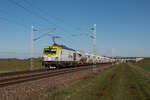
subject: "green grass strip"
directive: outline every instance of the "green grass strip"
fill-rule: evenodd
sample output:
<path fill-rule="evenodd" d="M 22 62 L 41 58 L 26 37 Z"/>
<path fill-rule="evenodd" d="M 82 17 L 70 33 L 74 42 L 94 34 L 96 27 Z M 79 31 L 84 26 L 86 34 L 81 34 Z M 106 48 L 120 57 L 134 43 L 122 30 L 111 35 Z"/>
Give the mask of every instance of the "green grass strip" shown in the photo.
<path fill-rule="evenodd" d="M 137 71 L 131 67 L 130 67 L 126 64 L 122 64 L 118 65 L 114 65 L 116 66 L 114 67 L 98 73 L 94 76 L 88 77 L 90 78 L 83 79 L 80 81 L 72 84 L 65 88 L 59 89 L 54 93 L 50 93 L 46 100 L 149 100 L 150 94 L 150 80 L 149 80 L 141 74 L 143 73 Z"/>
<path fill-rule="evenodd" d="M 21 71 L 30 70 L 30 59 L 0 59 L 0 73 L 8 72 L 12 72 Z M 42 60 L 40 59 L 35 59 L 33 60 L 34 62 L 34 68 L 32 69 L 40 69 L 44 68 L 42 65 Z"/>

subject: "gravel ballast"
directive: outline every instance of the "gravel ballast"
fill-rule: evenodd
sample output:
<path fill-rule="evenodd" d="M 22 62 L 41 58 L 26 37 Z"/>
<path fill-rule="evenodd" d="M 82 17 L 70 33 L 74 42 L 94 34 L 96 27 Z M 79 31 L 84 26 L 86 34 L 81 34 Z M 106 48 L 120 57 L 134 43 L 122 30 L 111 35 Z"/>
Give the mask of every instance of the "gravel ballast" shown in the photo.
<path fill-rule="evenodd" d="M 44 98 L 47 94 L 47 93 L 52 92 L 59 88 L 71 83 L 72 83 L 81 79 L 89 76 L 94 74 L 98 71 L 103 70 L 110 67 L 112 65 L 97 65 L 97 67 L 93 67 L 93 69 L 88 69 L 80 71 L 69 73 L 64 74 L 52 77 L 46 78 L 41 79 L 33 81 L 22 83 L 0 88 L 0 100 L 40 100 Z"/>

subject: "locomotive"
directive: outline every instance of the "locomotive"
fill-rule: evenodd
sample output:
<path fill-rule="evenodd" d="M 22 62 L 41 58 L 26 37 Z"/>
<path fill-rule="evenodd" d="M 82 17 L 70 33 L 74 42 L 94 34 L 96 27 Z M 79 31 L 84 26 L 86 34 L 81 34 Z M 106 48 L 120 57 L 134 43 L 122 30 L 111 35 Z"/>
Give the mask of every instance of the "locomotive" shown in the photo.
<path fill-rule="evenodd" d="M 44 47 L 42 59 L 42 65 L 46 67 L 47 68 L 55 68 L 68 67 L 77 66 L 93 64 L 104 63 L 108 63 L 112 61 L 112 59 L 107 57 L 97 56 L 95 56 L 95 55 L 83 52 L 84 51 L 75 50 L 64 45 L 60 45 L 55 43 L 52 46 L 48 46 Z"/>

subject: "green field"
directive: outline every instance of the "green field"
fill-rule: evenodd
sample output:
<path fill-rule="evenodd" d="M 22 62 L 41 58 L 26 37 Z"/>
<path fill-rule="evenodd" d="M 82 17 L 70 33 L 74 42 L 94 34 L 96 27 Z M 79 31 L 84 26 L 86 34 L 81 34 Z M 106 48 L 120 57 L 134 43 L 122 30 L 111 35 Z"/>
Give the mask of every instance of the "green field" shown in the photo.
<path fill-rule="evenodd" d="M 149 70 L 150 72 L 150 58 L 146 58 L 148 59 L 145 59 L 135 64 L 136 65 L 145 69 L 145 70 Z"/>
<path fill-rule="evenodd" d="M 95 75 L 85 79 L 80 80 L 79 82 L 73 83 L 72 84 L 57 90 L 53 93 L 49 93 L 48 98 L 47 96 L 46 100 L 150 100 L 150 77 L 146 77 L 145 74 L 140 71 L 140 70 L 130 66 L 127 64 L 122 64 L 118 65 L 113 65 L 115 66 L 111 68 L 104 71 L 100 72 Z"/>
<path fill-rule="evenodd" d="M 0 73 L 9 72 L 20 71 L 29 70 L 30 68 L 30 59 L 0 59 Z M 34 68 L 32 69 L 39 69 L 43 68 L 41 62 L 42 64 L 42 60 L 39 58 L 33 60 L 34 62 Z"/>

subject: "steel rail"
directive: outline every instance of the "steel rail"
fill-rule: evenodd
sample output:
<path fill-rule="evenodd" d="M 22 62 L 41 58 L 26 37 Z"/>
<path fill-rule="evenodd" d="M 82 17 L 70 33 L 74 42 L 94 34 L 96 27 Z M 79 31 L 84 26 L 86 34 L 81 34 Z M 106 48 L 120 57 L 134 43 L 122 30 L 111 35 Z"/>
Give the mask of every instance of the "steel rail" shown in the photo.
<path fill-rule="evenodd" d="M 30 70 L 22 71 L 14 72 L 0 73 L 0 77 L 6 77 L 9 76 L 7 77 L 12 76 L 18 75 L 27 74 L 39 72 L 47 71 L 47 69 L 40 69 L 36 70 Z"/>
<path fill-rule="evenodd" d="M 94 68 L 90 66 L 86 67 L 85 66 L 83 67 L 69 68 L 64 69 L 60 70 L 47 71 L 43 73 L 39 73 L 31 75 L 19 76 L 17 76 L 12 78 L 8 78 L 2 79 L 0 81 L 0 87 L 4 87 L 10 85 L 16 84 L 24 82 L 36 80 L 44 78 L 46 78 L 59 75 L 61 74 L 70 73 L 83 70 L 87 69 L 91 69 Z"/>
<path fill-rule="evenodd" d="M 23 74 L 34 74 L 34 73 L 41 73 L 41 72 L 45 72 L 45 71 L 53 71 L 53 70 L 48 70 L 48 69 L 26 70 L 27 71 L 7 72 L 7 73 L 0 73 L 0 78 L 3 78 L 3 77 L 13 77 L 13 76 L 17 76 L 17 75 L 23 75 Z M 81 65 L 81 66 L 92 66 L 92 65 Z M 100 64 L 100 65 L 104 65 L 104 64 Z M 65 68 L 65 69 L 68 69 L 68 68 Z M 55 69 L 56 71 L 57 69 Z M 99 65 L 99 64 L 98 64 Z M 79 67 L 79 66 L 78 67 Z M 62 69 L 61 70 L 62 70 Z"/>

